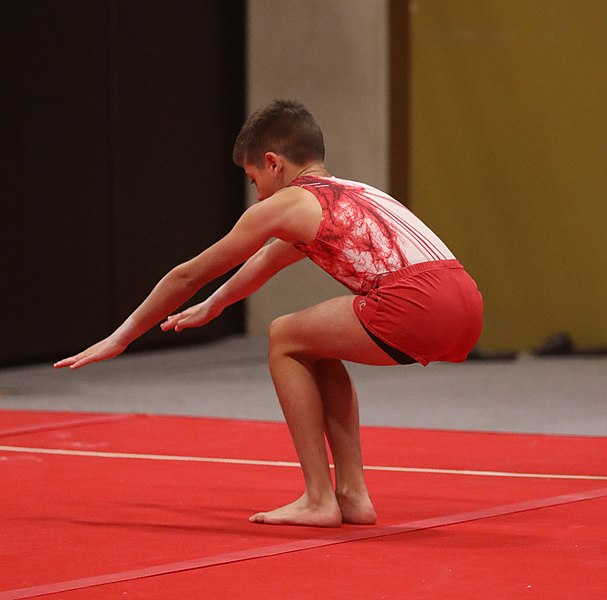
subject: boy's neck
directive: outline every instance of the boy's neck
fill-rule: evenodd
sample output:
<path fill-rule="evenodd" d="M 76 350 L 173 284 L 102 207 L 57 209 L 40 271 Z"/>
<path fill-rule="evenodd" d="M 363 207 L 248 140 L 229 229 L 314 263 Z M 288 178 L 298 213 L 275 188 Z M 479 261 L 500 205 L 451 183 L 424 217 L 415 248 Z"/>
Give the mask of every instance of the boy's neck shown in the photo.
<path fill-rule="evenodd" d="M 306 176 L 329 177 L 331 176 L 323 163 L 311 163 L 304 166 L 292 165 L 294 164 L 289 165 L 291 172 L 288 174 L 291 181 Z"/>

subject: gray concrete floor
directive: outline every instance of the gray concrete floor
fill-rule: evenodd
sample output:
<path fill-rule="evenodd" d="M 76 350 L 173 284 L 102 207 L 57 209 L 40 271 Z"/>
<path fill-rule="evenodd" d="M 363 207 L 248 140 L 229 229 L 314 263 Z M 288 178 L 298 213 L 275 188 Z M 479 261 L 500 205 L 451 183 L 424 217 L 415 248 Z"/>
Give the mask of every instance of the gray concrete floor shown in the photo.
<path fill-rule="evenodd" d="M 359 393 L 362 424 L 404 427 L 490 431 L 570 434 L 607 436 L 607 358 L 540 358 L 524 355 L 511 362 L 473 361 L 458 365 L 438 363 L 425 368 L 418 365 L 382 368 L 348 364 L 349 369 Z M 112 412 L 128 412 L 267 420 L 282 420 L 266 365 L 266 340 L 247 337 L 232 337 L 211 344 L 151 352 L 127 353 L 120 358 L 76 371 L 54 370 L 50 364 L 0 369 L 0 409 Z"/>

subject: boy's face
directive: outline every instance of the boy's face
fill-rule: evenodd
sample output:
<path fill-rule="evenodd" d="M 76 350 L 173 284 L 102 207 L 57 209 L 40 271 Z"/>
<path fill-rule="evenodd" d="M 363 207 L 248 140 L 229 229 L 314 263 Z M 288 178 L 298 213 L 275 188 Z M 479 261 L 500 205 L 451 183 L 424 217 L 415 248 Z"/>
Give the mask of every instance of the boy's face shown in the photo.
<path fill-rule="evenodd" d="M 245 172 L 251 183 L 255 185 L 257 190 L 258 200 L 261 201 L 271 196 L 283 187 L 282 181 L 280 176 L 281 172 L 281 165 L 272 159 L 268 160 L 267 157 L 262 168 L 260 168 L 254 165 L 245 163 L 244 168 Z"/>

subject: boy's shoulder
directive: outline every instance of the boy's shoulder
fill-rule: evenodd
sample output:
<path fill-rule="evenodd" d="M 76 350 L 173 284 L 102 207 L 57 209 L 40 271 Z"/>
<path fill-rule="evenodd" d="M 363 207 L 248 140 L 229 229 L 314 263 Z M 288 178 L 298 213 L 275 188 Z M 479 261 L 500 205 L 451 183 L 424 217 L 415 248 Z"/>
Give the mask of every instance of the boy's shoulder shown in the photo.
<path fill-rule="evenodd" d="M 291 243 L 296 242 L 302 242 L 307 243 L 313 239 L 319 226 L 322 215 L 322 208 L 315 196 L 309 190 L 296 186 L 288 186 L 279 190 L 266 199 L 259 202 L 248 209 L 256 212 L 258 217 L 264 224 L 272 226 L 275 230 L 274 236 Z"/>
<path fill-rule="evenodd" d="M 266 200 L 261 203 L 270 201 L 274 204 L 280 204 L 283 208 L 287 205 L 293 205 L 295 206 L 299 204 L 306 203 L 315 198 L 314 194 L 309 190 L 299 185 L 290 184 L 289 186 L 283 187 Z"/>

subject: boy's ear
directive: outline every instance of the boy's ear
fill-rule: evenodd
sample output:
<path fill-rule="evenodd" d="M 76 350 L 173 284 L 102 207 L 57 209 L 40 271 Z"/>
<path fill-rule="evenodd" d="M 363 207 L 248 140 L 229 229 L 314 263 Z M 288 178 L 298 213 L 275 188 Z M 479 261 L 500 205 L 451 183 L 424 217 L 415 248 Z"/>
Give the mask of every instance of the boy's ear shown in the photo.
<path fill-rule="evenodd" d="M 283 161 L 281 156 L 273 152 L 265 152 L 264 158 L 266 165 L 270 170 L 273 174 L 278 175 L 282 171 L 283 165 Z"/>

